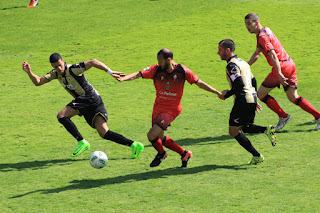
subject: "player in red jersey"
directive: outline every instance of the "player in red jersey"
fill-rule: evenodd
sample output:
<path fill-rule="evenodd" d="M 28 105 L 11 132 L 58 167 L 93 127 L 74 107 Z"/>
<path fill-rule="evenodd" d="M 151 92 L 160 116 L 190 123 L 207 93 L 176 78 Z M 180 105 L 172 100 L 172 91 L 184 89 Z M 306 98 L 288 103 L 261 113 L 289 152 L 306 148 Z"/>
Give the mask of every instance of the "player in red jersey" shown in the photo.
<path fill-rule="evenodd" d="M 273 32 L 268 27 L 263 27 L 260 23 L 259 16 L 255 13 L 249 13 L 245 18 L 246 27 L 249 32 L 257 35 L 257 46 L 256 50 L 248 62 L 251 66 L 260 56 L 262 52 L 264 54 L 270 66 L 272 66 L 272 70 L 263 82 L 258 91 L 258 98 L 265 103 L 266 103 L 269 108 L 279 115 L 279 120 L 278 125 L 274 128 L 277 130 L 281 129 L 291 118 L 278 104 L 276 100 L 271 96 L 268 93 L 276 87 L 280 88 L 280 84 L 282 84 L 288 98 L 291 102 L 299 106 L 304 110 L 314 116 L 317 125 L 315 129 L 316 130 L 320 129 L 320 112 L 315 109 L 307 100 L 298 95 L 297 90 L 297 76 L 295 63 L 293 61 L 287 53 Z"/>
<path fill-rule="evenodd" d="M 173 54 L 169 49 L 165 48 L 158 52 L 157 57 L 158 63 L 138 72 L 132 73 L 124 77 L 118 77 L 117 80 L 122 81 L 133 80 L 141 77 L 145 79 L 153 79 L 156 92 L 156 98 L 153 109 L 152 120 L 152 126 L 147 135 L 148 139 L 152 144 L 153 146 L 158 152 L 154 160 L 151 162 L 150 167 L 157 167 L 167 156 L 167 154 L 163 147 L 164 146 L 180 154 L 182 161 L 182 167 L 187 167 L 187 162 L 192 156 L 192 152 L 184 149 L 169 137 L 164 135 L 164 132 L 170 124 L 182 111 L 181 100 L 183 93 L 184 84 L 186 80 L 191 84 L 195 84 L 203 89 L 221 96 L 220 92 L 201 80 L 189 69 L 183 65 L 174 62 L 173 58 Z"/>

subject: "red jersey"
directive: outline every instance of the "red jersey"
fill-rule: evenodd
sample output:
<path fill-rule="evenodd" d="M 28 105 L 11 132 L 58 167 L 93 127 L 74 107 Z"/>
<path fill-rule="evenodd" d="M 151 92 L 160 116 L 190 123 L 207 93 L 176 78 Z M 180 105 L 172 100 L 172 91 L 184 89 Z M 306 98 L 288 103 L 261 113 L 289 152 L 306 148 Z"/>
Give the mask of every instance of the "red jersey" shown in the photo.
<path fill-rule="evenodd" d="M 186 80 L 191 84 L 198 82 L 199 77 L 193 73 L 190 69 L 180 64 L 177 64 L 173 71 L 169 73 L 168 71 L 162 70 L 160 66 L 157 64 L 144 69 L 140 71 L 142 78 L 149 79 L 153 79 L 156 92 L 156 98 L 155 103 L 153 107 L 165 112 L 181 113 L 182 109 L 181 104 L 181 100 L 183 93 L 184 84 Z"/>
<path fill-rule="evenodd" d="M 290 57 L 289 56 L 286 52 L 282 45 L 275 35 L 269 28 L 265 27 L 263 27 L 257 36 L 257 47 L 260 47 L 268 62 L 270 66 L 274 66 L 273 65 L 269 56 L 268 53 L 270 50 L 274 50 L 277 56 L 279 61 L 284 61 L 289 60 Z"/>

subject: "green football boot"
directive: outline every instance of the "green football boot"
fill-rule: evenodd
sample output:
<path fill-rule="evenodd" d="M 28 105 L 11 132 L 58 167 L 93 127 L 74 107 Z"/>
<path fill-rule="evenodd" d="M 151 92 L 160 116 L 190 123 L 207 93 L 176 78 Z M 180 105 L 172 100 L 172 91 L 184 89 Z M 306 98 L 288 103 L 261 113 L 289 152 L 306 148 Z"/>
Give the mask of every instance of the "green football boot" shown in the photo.
<path fill-rule="evenodd" d="M 260 156 L 258 157 L 254 157 L 253 155 L 252 159 L 247 163 L 251 165 L 255 165 L 264 161 L 264 156 L 260 154 Z"/>
<path fill-rule="evenodd" d="M 267 127 L 266 134 L 272 145 L 273 146 L 277 145 L 276 144 L 276 140 L 275 129 L 272 125 L 268 125 Z"/>
<path fill-rule="evenodd" d="M 144 146 L 142 143 L 137 142 L 133 142 L 131 146 L 132 150 L 132 156 L 129 158 L 132 159 L 137 158 L 139 155 L 142 150 L 143 152 Z"/>
<path fill-rule="evenodd" d="M 75 157 L 79 155 L 85 151 L 90 149 L 90 144 L 84 139 L 80 141 L 78 141 L 78 145 L 76 149 L 71 155 L 71 157 Z"/>

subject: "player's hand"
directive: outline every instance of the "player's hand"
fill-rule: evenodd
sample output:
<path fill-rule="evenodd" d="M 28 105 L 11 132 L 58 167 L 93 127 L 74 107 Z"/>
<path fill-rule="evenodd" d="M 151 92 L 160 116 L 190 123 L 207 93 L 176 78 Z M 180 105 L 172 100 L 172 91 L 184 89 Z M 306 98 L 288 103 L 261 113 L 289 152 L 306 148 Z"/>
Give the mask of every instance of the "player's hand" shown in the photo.
<path fill-rule="evenodd" d="M 229 90 L 224 90 L 220 93 L 222 94 L 218 96 L 221 100 L 225 100 L 224 94 L 225 96 Z"/>
<path fill-rule="evenodd" d="M 22 68 L 25 72 L 29 73 L 31 71 L 31 67 L 29 63 L 25 61 L 22 63 Z"/>
<path fill-rule="evenodd" d="M 126 74 L 124 72 L 112 71 L 114 73 L 111 75 L 115 75 L 114 74 L 119 76 L 122 77 L 126 76 Z"/>
<path fill-rule="evenodd" d="M 256 112 L 259 113 L 262 111 L 262 107 L 257 101 Z"/>
<path fill-rule="evenodd" d="M 279 79 L 280 83 L 284 86 L 288 86 L 287 80 L 289 79 L 283 76 L 284 75 L 279 75 Z"/>

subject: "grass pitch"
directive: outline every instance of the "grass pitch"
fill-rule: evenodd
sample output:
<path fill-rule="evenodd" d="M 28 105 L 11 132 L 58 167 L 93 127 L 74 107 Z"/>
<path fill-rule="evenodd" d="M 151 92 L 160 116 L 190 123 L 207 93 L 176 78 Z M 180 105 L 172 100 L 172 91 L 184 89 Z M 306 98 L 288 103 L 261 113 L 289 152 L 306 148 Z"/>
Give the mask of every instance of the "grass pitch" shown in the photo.
<path fill-rule="evenodd" d="M 266 158 L 262 165 L 252 166 L 245 165 L 251 157 L 237 142 L 228 135 L 228 118 L 232 105 L 232 100 L 222 101 L 194 85 L 186 85 L 182 102 L 183 112 L 170 127 L 168 133 L 177 143 L 192 151 L 194 155 L 186 169 L 180 169 L 180 156 L 168 150 L 168 158 L 158 167 L 150 169 L 149 164 L 156 153 L 147 140 L 146 135 L 150 127 L 152 107 L 155 96 L 152 80 L 141 80 L 119 83 L 100 70 L 92 69 L 85 74 L 90 83 L 98 90 L 104 100 L 110 117 L 108 124 L 111 129 L 145 145 L 145 149 L 137 160 L 129 160 L 130 149 L 102 139 L 79 117 L 73 118 L 81 133 L 91 144 L 92 149 L 73 159 L 69 156 L 76 146 L 76 142 L 56 120 L 56 114 L 73 98 L 55 81 L 40 87 L 35 87 L 21 68 L 21 63 L 28 60 L 34 72 L 40 76 L 51 70 L 48 58 L 51 53 L 58 51 L 69 64 L 96 58 L 105 63 L 112 69 L 131 73 L 156 63 L 156 53 L 162 48 L 167 47 L 173 51 L 176 62 L 185 64 L 204 81 L 220 90 L 229 88 L 225 77 L 225 62 L 220 60 L 216 50 L 220 39 L 231 38 L 236 44 L 236 54 L 245 60 L 250 58 L 255 49 L 256 41 L 255 36 L 248 33 L 244 24 L 244 15 L 253 11 L 260 15 L 262 25 L 271 27 L 297 65 L 299 84 L 299 94 L 320 110 L 320 105 L 318 88 L 320 75 L 316 69 L 319 65 L 319 15 L 320 3 L 316 1 L 260 1 L 160 0 L 128 0 L 110 1 L 102 0 L 84 1 L 40 0 L 38 7 L 26 9 L 28 1 L 0 1 L 0 62 L 1 66 L 0 79 L 1 90 L 0 97 L 0 147 L 2 151 L 0 166 L 0 212 L 186 212 L 318 212 L 320 200 L 319 171 L 319 132 L 309 131 L 314 128 L 313 117 L 289 102 L 281 89 L 271 93 L 293 118 L 284 129 L 277 133 L 278 142 L 276 147 L 272 147 L 265 135 L 248 135 L 254 145 Z M 99 149 L 107 153 L 109 161 L 106 167 L 100 170 L 93 169 L 89 163 L 90 153 Z M 251 67 L 260 85 L 270 68 L 263 56 Z M 263 110 L 256 118 L 256 124 L 277 124 L 277 116 L 263 105 Z"/>

